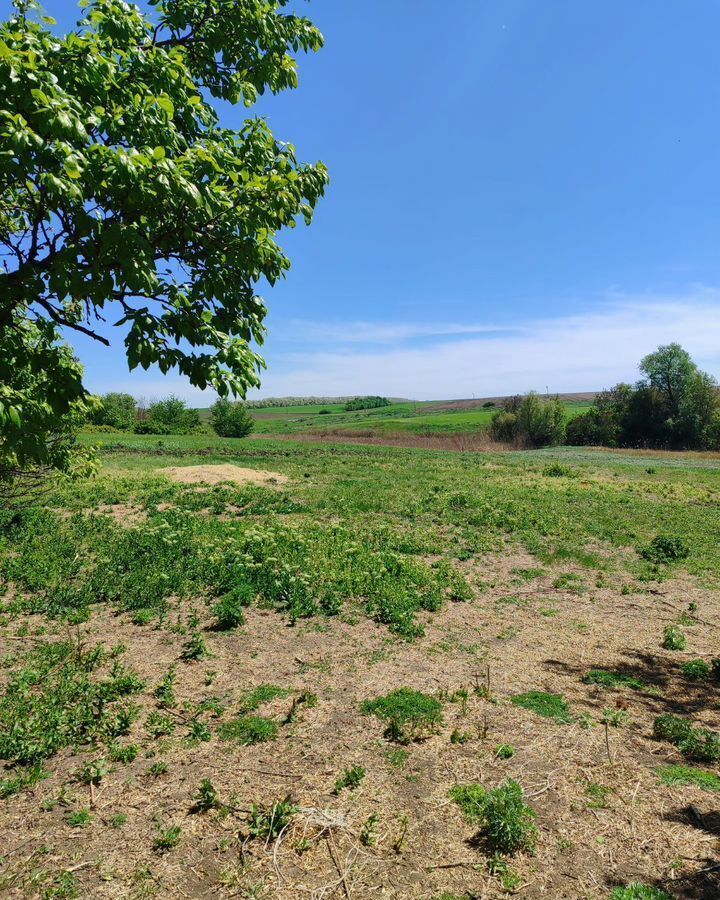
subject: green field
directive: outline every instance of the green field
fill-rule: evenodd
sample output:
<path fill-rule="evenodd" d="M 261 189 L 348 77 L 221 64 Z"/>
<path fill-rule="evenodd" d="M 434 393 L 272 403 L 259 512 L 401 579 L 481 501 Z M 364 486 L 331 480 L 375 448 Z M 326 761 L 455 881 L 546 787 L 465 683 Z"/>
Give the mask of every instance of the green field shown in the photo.
<path fill-rule="evenodd" d="M 486 408 L 447 410 L 444 403 L 430 402 L 403 402 L 380 408 L 345 413 L 342 404 L 316 405 L 251 409 L 255 422 L 255 434 L 289 434 L 305 432 L 373 430 L 379 434 L 387 433 L 446 434 L 475 432 L 488 426 L 496 409 Z M 567 414 L 569 418 L 589 408 L 589 403 L 567 403 Z"/>
<path fill-rule="evenodd" d="M 357 897 L 372 898 L 378 880 L 404 898 L 460 898 L 481 877 L 491 899 L 527 883 L 524 896 L 568 898 L 565 872 L 587 881 L 587 900 L 607 900 L 613 885 L 636 879 L 675 888 L 684 876 L 664 831 L 666 818 L 691 803 L 703 809 L 716 785 L 711 766 L 657 736 L 654 720 L 661 714 L 681 715 L 714 732 L 720 684 L 709 676 L 720 624 L 720 457 L 564 449 L 483 454 L 210 437 L 95 434 L 104 467 L 97 479 L 56 486 L 49 495 L 0 521 L 1 655 L 0 732 L 0 827 L 8 837 L 0 861 L 0 891 L 33 897 L 200 896 L 290 898 L 306 885 L 318 891 L 339 877 L 324 830 L 331 821 L 336 859 L 346 859 Z M 490 790 L 502 809 L 509 777 L 519 784 L 537 817 L 515 849 L 492 850 L 478 805 Z M 688 856 L 702 857 L 705 836 L 691 824 L 673 826 Z M 649 853 L 639 857 L 627 841 L 627 828 L 644 833 Z M 176 483 L 164 471 L 194 472 L 195 483 Z M 258 484 L 213 479 L 246 478 L 245 469 L 263 473 Z M 668 650 L 668 628 L 685 649 Z M 612 858 L 596 853 L 599 833 Z M 434 863 L 465 859 L 471 869 Z M 708 761 L 716 744 L 700 747 Z"/>

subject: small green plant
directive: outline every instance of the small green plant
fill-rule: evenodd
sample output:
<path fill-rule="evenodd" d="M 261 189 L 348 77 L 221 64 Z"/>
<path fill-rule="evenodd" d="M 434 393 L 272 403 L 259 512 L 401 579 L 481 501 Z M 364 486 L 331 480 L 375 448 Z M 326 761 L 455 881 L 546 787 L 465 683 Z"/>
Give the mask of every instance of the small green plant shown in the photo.
<path fill-rule="evenodd" d="M 249 745 L 271 741 L 277 737 L 278 731 L 278 725 L 273 721 L 267 718 L 258 716 L 242 716 L 222 724 L 217 732 L 222 741 L 234 741 L 242 745 Z"/>
<path fill-rule="evenodd" d="M 512 745 L 502 744 L 496 747 L 495 752 L 495 758 L 503 760 L 507 760 L 511 758 L 515 755 L 516 750 Z"/>
<path fill-rule="evenodd" d="M 124 764 L 130 764 L 136 759 L 139 753 L 139 748 L 136 744 L 131 744 L 123 746 L 114 743 L 109 746 L 109 758 L 114 762 Z"/>
<path fill-rule="evenodd" d="M 298 812 L 298 808 L 290 796 L 286 796 L 283 800 L 274 802 L 270 805 L 258 804 L 253 804 L 251 809 L 249 823 L 249 834 L 255 838 L 264 839 L 268 842 L 277 839 Z"/>
<path fill-rule="evenodd" d="M 128 818 L 127 814 L 122 813 L 118 813 L 111 818 L 110 823 L 111 827 L 118 829 L 123 827 L 127 822 Z"/>
<path fill-rule="evenodd" d="M 679 786 L 692 785 L 709 792 L 720 792 L 720 776 L 712 772 L 684 765 L 669 765 L 660 767 L 655 770 L 661 781 L 668 786 Z"/>
<path fill-rule="evenodd" d="M 572 717 L 567 702 L 561 694 L 552 694 L 534 690 L 522 694 L 511 696 L 509 701 L 519 707 L 531 710 L 541 716 L 552 719 L 560 724 L 568 724 L 572 722 Z"/>
<path fill-rule="evenodd" d="M 692 680 L 702 680 L 710 678 L 711 674 L 711 666 L 703 660 L 699 659 L 689 661 L 681 665 L 681 670 L 686 677 Z"/>
<path fill-rule="evenodd" d="M 485 791 L 480 784 L 459 785 L 451 790 L 450 797 L 459 805 L 468 824 L 480 826 L 491 849 L 503 853 L 512 854 L 520 850 L 534 851 L 538 831 L 535 823 L 536 813 L 524 802 L 522 788 L 514 779 L 508 779 L 503 785 L 491 791 Z"/>
<path fill-rule="evenodd" d="M 359 787 L 366 775 L 366 770 L 363 766 L 357 765 L 349 769 L 346 769 L 340 777 L 336 781 L 333 790 L 333 794 L 338 795 L 347 787 L 351 790 L 355 790 Z"/>
<path fill-rule="evenodd" d="M 165 774 L 169 771 L 169 766 L 167 762 L 163 761 L 159 761 L 152 764 L 148 769 L 148 775 L 154 777 L 158 777 Z"/>
<path fill-rule="evenodd" d="M 192 630 L 188 639 L 182 648 L 181 658 L 186 661 L 195 661 L 210 657 L 211 654 L 204 638 L 200 632 L 196 630 Z"/>
<path fill-rule="evenodd" d="M 690 549 L 685 539 L 681 536 L 669 535 L 656 535 L 648 545 L 639 551 L 640 555 L 648 561 L 657 564 L 668 564 L 685 559 L 690 555 Z"/>
<path fill-rule="evenodd" d="M 613 727 L 622 727 L 630 723 L 631 720 L 629 714 L 621 709 L 608 707 L 603 709 L 602 714 L 600 719 L 601 723 Z"/>
<path fill-rule="evenodd" d="M 64 871 L 54 876 L 48 887 L 46 887 L 41 896 L 41 900 L 75 900 L 80 897 L 78 882 L 72 871 Z"/>
<path fill-rule="evenodd" d="M 174 692 L 174 685 L 177 677 L 175 669 L 171 668 L 154 690 L 153 695 L 158 701 L 158 705 L 166 709 L 171 709 L 177 706 L 177 701 Z"/>
<path fill-rule="evenodd" d="M 187 741 L 192 745 L 196 745 L 202 742 L 207 742 L 211 740 L 211 732 L 207 724 L 199 718 L 193 718 L 190 723 L 187 735 Z"/>
<path fill-rule="evenodd" d="M 223 596 L 212 606 L 211 610 L 216 619 L 215 629 L 219 631 L 233 630 L 245 624 L 244 608 L 250 605 L 254 596 L 254 592 L 251 587 L 247 586 L 248 590 L 240 590 L 236 589 Z"/>
<path fill-rule="evenodd" d="M 108 772 L 108 766 L 106 760 L 102 757 L 91 760 L 86 760 L 77 774 L 77 780 L 84 784 L 91 785 L 98 785 L 102 779 Z"/>
<path fill-rule="evenodd" d="M 377 830 L 379 822 L 379 816 L 377 813 L 373 813 L 365 821 L 361 827 L 359 835 L 360 841 L 364 846 L 374 846 L 377 842 Z"/>
<path fill-rule="evenodd" d="M 499 878 L 502 889 L 509 892 L 517 889 L 523 881 L 517 873 L 512 870 L 507 861 L 501 854 L 495 852 L 488 860 L 487 866 L 489 874 Z"/>
<path fill-rule="evenodd" d="M 663 890 L 635 882 L 623 887 L 618 887 L 614 889 L 609 900 L 674 900 L 671 896 Z"/>
<path fill-rule="evenodd" d="M 667 650 L 680 651 L 686 649 L 686 638 L 684 633 L 680 627 L 675 625 L 667 625 L 663 632 L 663 636 L 662 647 Z"/>
<path fill-rule="evenodd" d="M 148 716 L 146 722 L 146 729 L 148 733 L 152 738 L 156 738 L 172 734 L 175 729 L 175 722 L 170 715 L 164 715 L 156 710 L 152 710 Z"/>
<path fill-rule="evenodd" d="M 89 808 L 84 808 L 68 814 L 66 821 L 72 827 L 85 827 L 92 822 L 92 817 Z"/>
<path fill-rule="evenodd" d="M 666 740 L 673 744 L 689 759 L 700 762 L 717 762 L 720 758 L 720 735 L 708 729 L 694 726 L 691 720 L 669 714 L 656 717 L 654 724 L 654 734 L 656 738 Z"/>
<path fill-rule="evenodd" d="M 386 752 L 385 757 L 389 764 L 394 768 L 403 768 L 406 764 L 410 755 L 407 750 L 400 748 L 394 748 L 396 749 L 391 749 Z"/>
<path fill-rule="evenodd" d="M 400 688 L 376 699 L 365 701 L 361 707 L 363 714 L 372 714 L 388 722 L 386 735 L 389 739 L 402 743 L 422 740 L 438 730 L 442 724 L 442 705 L 439 700 L 421 692 L 408 688 Z"/>
<path fill-rule="evenodd" d="M 450 742 L 453 744 L 464 744 L 468 742 L 473 738 L 470 732 L 464 731 L 457 727 L 453 729 L 453 730 L 450 736 Z"/>
<path fill-rule="evenodd" d="M 608 799 L 613 792 L 612 788 L 591 781 L 586 784 L 585 792 L 589 799 L 586 805 L 587 809 L 604 809 L 608 808 Z"/>
<path fill-rule="evenodd" d="M 164 830 L 161 830 L 158 835 L 154 838 L 152 846 L 155 851 L 161 853 L 169 851 L 178 845 L 181 835 L 181 828 L 178 826 L 172 826 Z"/>
<path fill-rule="evenodd" d="M 542 475 L 546 477 L 574 477 L 576 473 L 571 469 L 558 463 L 553 463 L 543 468 Z"/>
<path fill-rule="evenodd" d="M 0 780 L 0 800 L 14 795 L 48 777 L 41 762 L 37 762 L 32 766 L 16 770 L 14 775 L 6 779 Z"/>
<path fill-rule="evenodd" d="M 195 797 L 191 808 L 193 812 L 204 813 L 214 809 L 219 809 L 222 805 L 216 790 L 210 780 L 206 778 L 202 780 L 199 786 L 197 795 Z"/>

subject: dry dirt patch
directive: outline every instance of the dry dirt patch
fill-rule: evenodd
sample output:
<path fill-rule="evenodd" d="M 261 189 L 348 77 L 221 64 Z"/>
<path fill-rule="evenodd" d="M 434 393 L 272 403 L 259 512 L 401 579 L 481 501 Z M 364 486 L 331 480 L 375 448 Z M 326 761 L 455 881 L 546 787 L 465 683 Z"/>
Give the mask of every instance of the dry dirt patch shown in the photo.
<path fill-rule="evenodd" d="M 276 472 L 239 467 L 231 464 L 184 466 L 162 468 L 157 471 L 180 483 L 199 484 L 216 484 L 224 482 L 232 482 L 240 484 L 252 483 L 261 485 L 274 484 L 285 484 L 288 480 L 287 476 Z"/>

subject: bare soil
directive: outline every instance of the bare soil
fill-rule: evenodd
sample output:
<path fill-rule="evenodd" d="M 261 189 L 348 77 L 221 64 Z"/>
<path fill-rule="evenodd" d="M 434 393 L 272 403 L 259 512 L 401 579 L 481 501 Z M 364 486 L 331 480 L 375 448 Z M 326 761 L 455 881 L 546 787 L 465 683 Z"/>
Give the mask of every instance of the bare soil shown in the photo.
<path fill-rule="evenodd" d="M 275 484 L 285 484 L 288 480 L 287 476 L 280 473 L 239 467 L 231 464 L 216 464 L 212 465 L 184 466 L 160 468 L 158 472 L 163 473 L 173 480 L 181 483 L 196 484 L 202 483 L 211 484 L 230 482 L 241 484 L 250 483 L 262 485 Z"/>
<path fill-rule="evenodd" d="M 288 624 L 276 612 L 250 609 L 246 627 L 227 633 L 206 633 L 213 658 L 191 663 L 179 660 L 182 638 L 164 628 L 142 627 L 103 608 L 72 633 L 88 644 L 125 642 L 124 661 L 147 679 L 145 710 L 155 708 L 152 690 L 172 666 L 177 667 L 175 735 L 151 741 L 139 719 L 130 738 L 143 749 L 133 764 L 115 765 L 94 791 L 72 780 L 80 759 L 68 751 L 49 762 L 51 777 L 2 805 L 0 868 L 7 897 L 35 896 L 31 880 L 33 870 L 72 870 L 87 898 L 208 898 L 429 900 L 445 892 L 491 898 L 509 896 L 487 869 L 488 854 L 447 794 L 456 783 L 478 782 L 491 789 L 513 776 L 538 814 L 540 837 L 536 856 L 522 855 L 509 862 L 522 881 L 514 893 L 533 900 L 607 900 L 613 885 L 633 881 L 670 883 L 680 899 L 720 897 L 717 858 L 720 818 L 716 796 L 692 787 L 664 787 L 654 771 L 659 765 L 684 761 L 676 749 L 652 738 L 652 718 L 666 711 L 690 716 L 715 729 L 720 722 L 709 688 L 680 676 L 680 662 L 717 653 L 720 603 L 688 576 L 639 589 L 624 575 L 604 575 L 567 565 L 539 571 L 536 558 L 510 551 L 477 558 L 462 564 L 477 588 L 474 601 L 453 604 L 426 618 L 427 637 L 409 644 L 395 639 L 361 615 Z M 213 740 L 192 746 L 187 741 L 184 705 L 218 697 L 227 708 L 222 720 L 236 714 L 241 693 L 263 682 L 318 694 L 317 707 L 302 707 L 294 723 L 281 726 L 277 741 L 244 748 L 218 740 L 216 719 L 209 720 Z M 386 739 L 381 721 L 361 714 L 360 702 L 401 686 L 409 686 L 444 698 L 444 727 L 425 741 L 402 748 Z M 276 842 L 249 839 L 246 816 L 253 803 L 268 803 L 291 796 L 300 812 Z M 570 705 L 574 723 L 562 726 L 509 703 L 510 696 L 532 689 L 564 694 Z M 580 681 L 590 668 L 618 670 L 642 679 L 658 692 L 610 691 Z M 692 603 L 699 604 L 695 624 L 687 627 L 689 651 L 672 653 L 660 649 L 661 631 Z M 229 811 L 192 812 L 193 800 L 201 779 L 209 777 Z M 368 773 L 359 790 L 331 793 L 337 776 L 353 765 L 363 765 Z M 162 854 L 151 849 L 159 829 L 175 825 L 182 829 L 178 846 Z M 258 713 L 282 721 L 290 710 L 292 696 L 267 703 Z M 88 806 L 94 821 L 83 829 L 68 826 L 67 811 Z M 625 711 L 630 720 L 621 728 L 599 724 L 606 708 Z M 591 783 L 610 789 L 599 807 L 587 791 Z M 376 815 L 375 841 L 362 843 L 362 828 Z M 499 760 L 494 753 L 499 743 L 515 746 L 513 759 Z M 31 648 L 37 637 L 14 638 L 12 652 Z M 461 687 L 470 691 L 466 706 L 448 699 Z M 151 776 L 149 767 L 160 760 L 169 765 L 166 774 Z M 576 575 L 569 587 L 556 587 L 560 574 Z M 108 825 L 120 812 L 129 816 L 122 828 Z M 468 736 L 466 743 L 450 742 L 455 728 Z"/>

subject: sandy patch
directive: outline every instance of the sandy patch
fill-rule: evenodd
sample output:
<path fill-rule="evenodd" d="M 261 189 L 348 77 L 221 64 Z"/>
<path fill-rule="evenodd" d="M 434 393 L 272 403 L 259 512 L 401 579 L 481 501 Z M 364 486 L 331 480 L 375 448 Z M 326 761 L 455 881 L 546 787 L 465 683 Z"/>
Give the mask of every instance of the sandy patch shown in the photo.
<path fill-rule="evenodd" d="M 169 467 L 158 469 L 159 472 L 178 482 L 193 484 L 203 483 L 208 484 L 216 484 L 224 482 L 232 482 L 240 484 L 250 483 L 263 485 L 272 484 L 285 484 L 288 480 L 287 476 L 276 472 L 239 467 L 231 464 L 220 464 L 216 465 L 208 465 Z"/>

